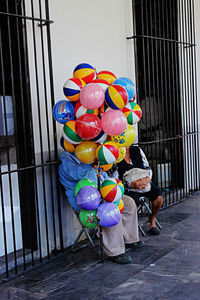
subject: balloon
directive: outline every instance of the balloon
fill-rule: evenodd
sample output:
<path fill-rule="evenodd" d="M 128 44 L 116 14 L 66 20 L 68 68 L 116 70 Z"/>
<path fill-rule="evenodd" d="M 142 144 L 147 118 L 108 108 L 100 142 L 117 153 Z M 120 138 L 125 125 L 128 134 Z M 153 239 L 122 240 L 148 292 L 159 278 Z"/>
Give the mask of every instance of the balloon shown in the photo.
<path fill-rule="evenodd" d="M 82 178 L 84 179 L 79 180 L 74 189 L 74 193 L 76 197 L 78 193 L 81 188 L 85 186 L 92 186 L 96 188 L 97 190 L 97 185 L 91 180 L 87 178 Z"/>
<path fill-rule="evenodd" d="M 106 112 L 107 112 L 113 109 L 107 105 L 105 101 L 100 108 L 99 110 L 101 118 L 105 113 Z"/>
<path fill-rule="evenodd" d="M 103 103 L 105 99 L 105 93 L 103 89 L 96 83 L 90 83 L 88 84 L 82 88 L 80 95 L 80 103 L 85 107 L 89 109 L 96 109 L 100 107 Z"/>
<path fill-rule="evenodd" d="M 109 202 L 117 201 L 121 199 L 123 197 L 124 193 L 124 189 L 123 185 L 120 180 L 119 180 L 116 178 L 111 178 L 104 180 L 100 187 L 100 192 L 102 196 L 103 199 Z"/>
<path fill-rule="evenodd" d="M 119 135 L 114 136 L 116 135 L 111 136 L 111 140 L 117 144 L 118 146 L 129 147 L 132 143 L 133 145 L 133 143 L 135 139 L 135 132 L 134 128 L 130 125 L 128 123 L 127 127 L 124 132 Z"/>
<path fill-rule="evenodd" d="M 86 108 L 79 102 L 78 102 L 75 107 L 74 112 L 77 119 L 81 116 L 87 113 L 93 114 L 97 116 L 98 114 L 98 109 L 95 109 L 91 110 Z"/>
<path fill-rule="evenodd" d="M 117 163 L 121 162 L 124 158 L 126 154 L 126 148 L 124 147 L 119 147 L 119 156 L 116 162 Z"/>
<path fill-rule="evenodd" d="M 82 63 L 78 65 L 77 65 L 74 70 L 73 73 L 73 77 L 81 79 L 86 83 L 88 83 L 94 79 L 96 78 L 96 69 L 94 67 L 87 63 Z"/>
<path fill-rule="evenodd" d="M 120 85 L 120 86 L 124 87 L 128 94 L 128 100 L 132 100 L 134 97 L 136 92 L 135 87 L 135 85 L 129 78 L 125 77 L 120 77 L 116 79 L 113 83 L 114 84 Z"/>
<path fill-rule="evenodd" d="M 91 81 L 91 83 L 97 83 L 103 88 L 104 92 L 105 92 L 109 85 L 109 84 L 106 80 L 102 79 L 93 79 L 95 80 Z"/>
<path fill-rule="evenodd" d="M 71 102 L 70 102 L 66 100 L 61 100 L 54 105 L 53 110 L 53 115 L 56 121 L 62 124 L 65 124 L 67 121 L 75 119 L 74 108 L 74 107 Z"/>
<path fill-rule="evenodd" d="M 97 215 L 97 211 L 95 210 L 92 211 L 80 210 L 79 215 L 79 219 L 82 224 L 86 227 L 89 228 L 93 228 L 97 227 L 98 223 L 98 220 L 96 216 Z"/>
<path fill-rule="evenodd" d="M 124 108 L 124 107 L 127 103 L 128 99 L 128 95 L 126 91 L 122 86 L 118 85 L 112 85 L 108 87 L 105 93 L 105 100 L 108 106 L 109 106 L 114 109 L 120 109 Z"/>
<path fill-rule="evenodd" d="M 126 129 L 127 125 L 127 120 L 125 116 L 122 111 L 116 110 L 112 110 L 107 112 L 102 116 L 101 123 L 102 130 L 107 134 L 110 135 L 119 135 Z"/>
<path fill-rule="evenodd" d="M 106 164 L 110 164 L 115 163 L 119 156 L 119 149 L 115 143 L 111 141 L 106 141 L 101 145 L 99 145 L 96 149 L 95 153 L 96 157 L 100 162 L 102 165 Z"/>
<path fill-rule="evenodd" d="M 63 127 L 63 134 L 62 134 L 64 139 L 68 141 L 69 143 L 74 144 L 80 144 L 83 140 L 79 137 L 77 133 L 76 134 L 75 125 L 76 121 L 74 120 L 70 121 L 68 121 Z"/>
<path fill-rule="evenodd" d="M 100 221 L 99 222 L 101 226 L 106 227 L 111 227 L 119 223 L 120 219 L 120 211 L 118 207 L 114 203 L 110 203 L 107 202 L 100 204 L 98 208 L 97 209 L 97 215 Z"/>
<path fill-rule="evenodd" d="M 122 111 L 126 117 L 127 118 L 128 124 L 132 125 L 140 121 L 140 120 L 142 116 L 142 111 L 139 105 L 133 102 L 128 102 L 126 106 L 124 107 Z"/>
<path fill-rule="evenodd" d="M 77 204 L 83 209 L 86 210 L 96 210 L 99 205 L 101 201 L 101 195 L 99 191 L 95 187 L 91 186 L 83 186 L 79 191 L 76 197 Z"/>
<path fill-rule="evenodd" d="M 62 137 L 61 136 L 60 143 L 61 147 L 66 151 L 70 152 L 74 152 L 76 148 L 75 147 L 74 145 L 68 142 Z"/>
<path fill-rule="evenodd" d="M 75 152 L 76 157 L 81 161 L 85 163 L 90 164 L 94 162 L 96 157 L 95 156 L 95 151 L 97 144 L 95 142 L 89 141 L 84 141 L 76 147 Z"/>
<path fill-rule="evenodd" d="M 107 136 L 107 134 L 103 131 L 101 129 L 100 133 L 94 138 L 90 140 L 97 142 L 95 143 L 102 143 L 106 140 Z"/>
<path fill-rule="evenodd" d="M 75 129 L 77 133 L 82 139 L 87 140 L 95 138 L 100 132 L 101 130 L 101 124 L 100 119 L 96 116 L 92 114 L 88 113 L 85 114 L 81 116 L 76 120 Z"/>
<path fill-rule="evenodd" d="M 103 172 L 107 171 L 112 168 L 113 164 L 104 164 L 106 165 L 101 165 L 99 166 L 100 171 L 105 171 Z M 97 165 L 94 165 L 94 168 L 96 169 L 99 167 Z"/>
<path fill-rule="evenodd" d="M 82 80 L 78 78 L 70 78 L 64 83 L 63 90 L 64 94 L 70 101 L 75 102 L 79 100 L 80 98 L 80 91 L 85 84 L 86 83 Z"/>
<path fill-rule="evenodd" d="M 119 200 L 114 202 L 113 203 L 117 205 L 120 211 L 121 214 L 124 209 L 124 203 L 122 199 Z"/>
<path fill-rule="evenodd" d="M 104 71 L 106 70 L 102 71 L 101 71 L 97 73 L 97 79 L 102 79 L 106 80 L 109 84 L 112 84 L 116 78 L 116 77 L 112 72 L 108 71 Z"/>

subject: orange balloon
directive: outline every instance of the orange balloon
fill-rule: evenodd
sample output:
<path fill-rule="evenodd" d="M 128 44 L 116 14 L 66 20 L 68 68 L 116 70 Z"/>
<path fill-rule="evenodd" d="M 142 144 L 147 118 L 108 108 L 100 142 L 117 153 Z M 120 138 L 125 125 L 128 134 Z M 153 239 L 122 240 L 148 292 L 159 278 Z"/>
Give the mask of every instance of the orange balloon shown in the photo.
<path fill-rule="evenodd" d="M 107 164 L 105 165 L 100 165 L 100 170 L 103 171 L 107 171 L 112 168 L 113 164 Z M 98 166 L 96 165 L 94 165 L 94 167 L 96 170 Z"/>

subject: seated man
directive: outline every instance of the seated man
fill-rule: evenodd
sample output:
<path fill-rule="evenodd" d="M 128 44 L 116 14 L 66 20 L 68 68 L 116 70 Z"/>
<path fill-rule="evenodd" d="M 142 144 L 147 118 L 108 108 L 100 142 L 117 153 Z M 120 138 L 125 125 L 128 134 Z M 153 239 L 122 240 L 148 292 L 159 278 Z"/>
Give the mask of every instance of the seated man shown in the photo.
<path fill-rule="evenodd" d="M 135 203 L 132 198 L 128 196 L 124 196 L 123 199 L 124 205 L 124 209 L 121 216 L 120 222 L 116 225 L 112 227 L 106 228 L 102 227 L 103 239 L 103 244 L 104 250 L 109 260 L 117 263 L 124 264 L 129 263 L 132 261 L 131 257 L 125 254 L 125 247 L 133 248 L 137 248 L 143 246 L 143 242 L 139 240 L 137 210 Z M 87 178 L 93 181 L 97 184 L 97 172 L 90 164 L 86 164 L 82 162 L 76 157 L 74 153 L 70 153 L 65 151 L 60 155 L 61 164 L 59 166 L 59 173 L 60 181 L 64 187 L 68 199 L 74 211 L 77 212 L 81 209 L 77 204 L 74 192 L 74 188 L 78 181 L 84 178 Z M 102 181 L 108 177 L 106 173 L 102 172 L 100 180 Z"/>
<path fill-rule="evenodd" d="M 153 235 L 157 235 L 161 232 L 156 226 L 156 217 L 160 208 L 161 208 L 163 201 L 163 194 L 160 188 L 155 185 L 151 180 L 152 176 L 152 171 L 149 166 L 147 159 L 144 153 L 140 147 L 136 145 L 132 145 L 126 148 L 126 155 L 123 161 L 117 164 L 118 169 L 119 179 L 126 181 L 128 184 L 128 188 L 125 194 L 131 196 L 135 201 L 137 206 L 141 205 L 139 199 L 142 196 L 148 197 L 152 203 L 152 213 L 150 216 L 150 228 L 149 233 Z"/>

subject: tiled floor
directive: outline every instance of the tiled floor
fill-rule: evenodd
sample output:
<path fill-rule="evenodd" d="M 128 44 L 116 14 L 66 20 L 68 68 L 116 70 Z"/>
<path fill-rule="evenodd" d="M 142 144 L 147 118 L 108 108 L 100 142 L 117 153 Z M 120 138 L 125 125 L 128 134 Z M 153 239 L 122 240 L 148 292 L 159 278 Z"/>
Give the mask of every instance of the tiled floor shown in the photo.
<path fill-rule="evenodd" d="M 133 258 L 133 263 L 126 265 L 121 265 L 115 264 L 106 260 L 102 263 L 98 262 L 89 248 L 83 249 L 73 255 L 66 253 L 55 260 L 15 280 L 6 283 L 0 286 L 0 300 L 15 299 L 80 299 L 84 300 L 89 299 L 110 300 L 108 299 L 161 300 L 200 300 L 200 191 L 180 204 L 160 212 L 159 216 L 159 220 L 162 225 L 161 235 L 153 237 L 148 235 L 140 238 L 146 243 L 143 248 L 135 250 L 128 250 L 128 254 Z"/>

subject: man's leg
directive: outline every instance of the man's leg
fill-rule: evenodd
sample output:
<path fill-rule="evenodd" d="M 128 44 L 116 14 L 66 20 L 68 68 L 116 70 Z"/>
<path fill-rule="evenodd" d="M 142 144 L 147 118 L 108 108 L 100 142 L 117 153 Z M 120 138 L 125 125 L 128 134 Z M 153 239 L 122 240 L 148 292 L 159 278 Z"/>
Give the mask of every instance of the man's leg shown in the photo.
<path fill-rule="evenodd" d="M 128 196 L 124 196 L 123 199 L 124 205 L 124 209 L 121 215 L 120 221 L 117 225 L 107 228 L 103 227 L 102 229 L 103 235 L 103 240 L 104 250 L 106 255 L 111 258 L 119 256 L 125 253 L 125 243 L 131 244 L 139 241 L 137 211 L 135 203 L 132 198 Z M 127 261 L 128 262 L 130 262 L 130 256 Z"/>
<path fill-rule="evenodd" d="M 162 206 L 163 202 L 163 198 L 162 196 L 158 196 L 152 203 L 152 215 L 151 213 L 149 220 L 150 218 L 150 228 L 155 227 L 156 227 L 156 217 L 159 211 Z"/>

